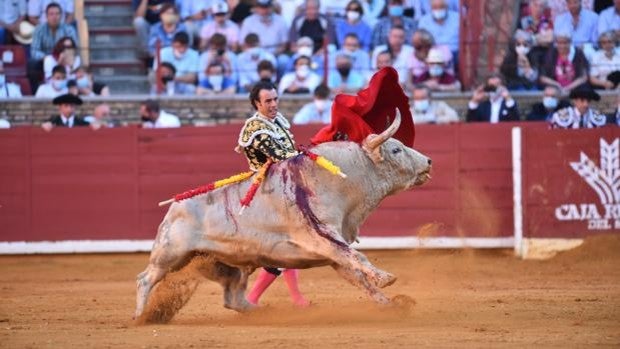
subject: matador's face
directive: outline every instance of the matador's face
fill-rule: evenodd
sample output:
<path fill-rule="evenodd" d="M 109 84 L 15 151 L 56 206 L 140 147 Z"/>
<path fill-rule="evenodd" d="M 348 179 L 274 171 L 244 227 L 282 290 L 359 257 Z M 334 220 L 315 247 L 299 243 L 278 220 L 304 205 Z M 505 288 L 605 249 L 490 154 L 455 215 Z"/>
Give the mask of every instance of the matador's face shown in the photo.
<path fill-rule="evenodd" d="M 269 90 L 261 90 L 259 93 L 259 100 L 255 103 L 259 113 L 270 118 L 274 118 L 277 114 L 278 110 L 278 95 L 275 89 Z"/>

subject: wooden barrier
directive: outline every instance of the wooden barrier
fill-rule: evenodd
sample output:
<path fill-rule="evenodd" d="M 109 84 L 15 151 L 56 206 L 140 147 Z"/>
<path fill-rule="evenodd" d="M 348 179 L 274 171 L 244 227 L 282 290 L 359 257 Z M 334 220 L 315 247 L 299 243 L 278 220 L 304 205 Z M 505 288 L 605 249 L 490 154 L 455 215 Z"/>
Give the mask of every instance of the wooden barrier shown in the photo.
<path fill-rule="evenodd" d="M 158 202 L 176 193 L 246 170 L 247 166 L 244 157 L 233 152 L 240 125 L 223 125 L 216 127 L 165 129 L 154 130 L 131 127 L 99 130 L 81 129 L 56 129 L 49 133 L 37 128 L 20 128 L 0 131 L 0 160 L 3 165 L 0 171 L 0 241 L 11 242 L 63 241 L 68 240 L 147 240 L 155 238 L 156 229 L 167 209 L 156 206 Z M 386 199 L 362 227 L 361 232 L 365 237 L 501 238 L 503 247 L 510 246 L 513 232 L 511 153 L 510 133 L 513 124 L 458 124 L 454 125 L 423 125 L 417 127 L 416 148 L 433 159 L 433 178 L 427 185 Z M 320 126 L 293 126 L 298 144 L 305 144 Z M 518 124 L 528 128 L 547 128 L 543 123 Z"/>

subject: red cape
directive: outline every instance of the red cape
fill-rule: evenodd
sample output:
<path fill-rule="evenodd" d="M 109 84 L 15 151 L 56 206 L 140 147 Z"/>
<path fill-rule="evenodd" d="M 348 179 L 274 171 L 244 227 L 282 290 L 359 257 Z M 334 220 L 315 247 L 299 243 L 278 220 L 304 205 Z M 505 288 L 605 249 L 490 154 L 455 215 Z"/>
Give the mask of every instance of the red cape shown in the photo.
<path fill-rule="evenodd" d="M 414 143 L 415 130 L 409 104 L 409 99 L 398 82 L 398 73 L 393 67 L 386 67 L 374 74 L 369 83 L 368 87 L 358 92 L 357 96 L 340 94 L 335 97 L 331 111 L 332 115 L 331 124 L 320 130 L 311 140 L 312 145 L 337 140 L 347 140 L 361 143 L 368 135 L 382 133 L 391 123 L 395 118 L 396 107 L 401 111 L 401 123 L 399 129 L 393 137 L 401 141 L 404 145 L 412 147 Z"/>

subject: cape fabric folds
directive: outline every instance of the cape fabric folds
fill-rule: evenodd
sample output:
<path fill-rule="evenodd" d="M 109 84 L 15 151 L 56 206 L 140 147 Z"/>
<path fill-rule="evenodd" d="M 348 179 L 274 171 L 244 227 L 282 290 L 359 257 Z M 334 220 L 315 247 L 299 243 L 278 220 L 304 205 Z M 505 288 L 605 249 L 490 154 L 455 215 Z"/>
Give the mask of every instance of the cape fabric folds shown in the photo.
<path fill-rule="evenodd" d="M 347 140 L 360 143 L 370 134 L 378 134 L 384 131 L 394 119 L 397 107 L 401 114 L 401 124 L 394 137 L 407 146 L 412 147 L 414 143 L 415 131 L 408 98 L 399 84 L 397 71 L 391 67 L 386 67 L 374 74 L 369 83 L 368 87 L 358 92 L 357 96 L 340 94 L 335 97 L 331 110 L 332 116 L 331 124 L 323 128 L 311 139 L 311 143 L 315 145 L 320 143 L 338 140 Z"/>

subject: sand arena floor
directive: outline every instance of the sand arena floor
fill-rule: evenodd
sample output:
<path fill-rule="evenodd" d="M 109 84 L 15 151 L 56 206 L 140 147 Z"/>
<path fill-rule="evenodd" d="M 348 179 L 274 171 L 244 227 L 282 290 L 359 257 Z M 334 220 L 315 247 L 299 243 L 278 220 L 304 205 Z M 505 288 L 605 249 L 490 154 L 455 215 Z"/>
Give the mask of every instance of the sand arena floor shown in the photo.
<path fill-rule="evenodd" d="M 549 261 L 522 261 L 513 257 L 511 251 L 432 251 L 424 250 L 366 252 L 374 264 L 397 275 L 400 280 L 384 290 L 389 295 L 405 294 L 417 302 L 410 312 L 380 309 L 370 302 L 360 291 L 339 278 L 330 267 L 301 271 L 301 287 L 314 306 L 301 310 L 291 307 L 284 283 L 279 279 L 262 300 L 264 309 L 247 316 L 222 308 L 222 292 L 217 284 L 209 282 L 201 284 L 194 296 L 169 324 L 136 326 L 131 321 L 135 298 L 135 277 L 146 265 L 148 254 L 32 256 L 0 256 L 0 348 L 322 348 L 493 347 L 620 347 L 620 236 L 590 239 L 580 248 L 560 255 Z"/>

